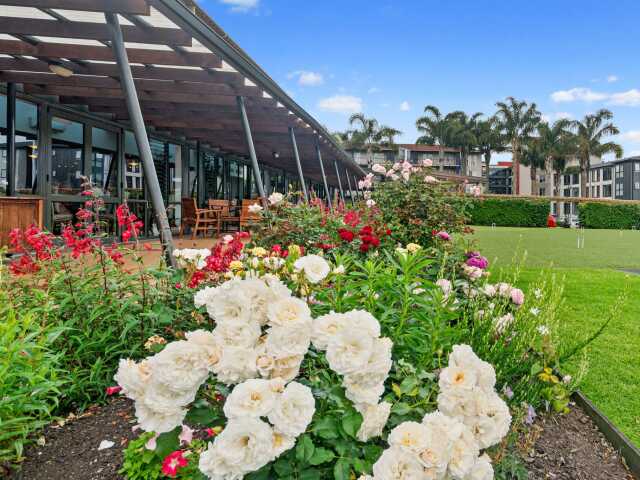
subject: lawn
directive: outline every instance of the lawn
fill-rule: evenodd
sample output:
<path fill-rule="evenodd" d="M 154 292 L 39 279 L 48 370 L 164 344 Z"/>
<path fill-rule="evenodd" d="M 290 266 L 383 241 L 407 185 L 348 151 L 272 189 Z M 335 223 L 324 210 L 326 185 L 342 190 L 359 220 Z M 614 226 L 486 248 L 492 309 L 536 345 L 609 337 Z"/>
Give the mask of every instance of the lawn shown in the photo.
<path fill-rule="evenodd" d="M 565 296 L 563 334 L 573 338 L 581 338 L 596 330 L 608 317 L 614 306 L 619 305 L 620 311 L 605 331 L 588 349 L 589 367 L 581 388 L 636 445 L 640 445 L 640 294 L 640 275 L 625 273 L 621 269 L 640 270 L 640 231 L 584 230 L 584 248 L 578 249 L 578 232 L 570 229 L 541 229 L 476 227 L 472 237 L 481 251 L 492 262 L 492 271 L 495 276 L 512 275 L 514 254 L 527 252 L 518 283 L 524 288 L 537 279 L 543 269 L 564 278 Z M 576 358 L 568 367 L 576 371 L 579 365 Z M 624 303 L 620 304 L 620 296 L 626 289 L 627 293 Z"/>

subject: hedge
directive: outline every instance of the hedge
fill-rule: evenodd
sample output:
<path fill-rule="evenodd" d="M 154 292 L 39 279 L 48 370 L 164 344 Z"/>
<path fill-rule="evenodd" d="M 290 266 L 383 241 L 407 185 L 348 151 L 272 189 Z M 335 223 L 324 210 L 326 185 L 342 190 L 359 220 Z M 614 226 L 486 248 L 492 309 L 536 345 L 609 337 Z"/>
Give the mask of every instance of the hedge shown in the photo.
<path fill-rule="evenodd" d="M 640 205 L 636 204 L 612 204 L 588 202 L 578 204 L 579 217 L 581 225 L 586 228 L 597 229 L 627 229 L 638 228 L 640 225 Z"/>
<path fill-rule="evenodd" d="M 487 198 L 485 199 L 473 199 L 470 203 L 469 209 L 470 225 L 489 225 L 523 227 L 545 227 L 550 211 L 550 202 L 543 200 L 519 199 L 505 199 Z"/>

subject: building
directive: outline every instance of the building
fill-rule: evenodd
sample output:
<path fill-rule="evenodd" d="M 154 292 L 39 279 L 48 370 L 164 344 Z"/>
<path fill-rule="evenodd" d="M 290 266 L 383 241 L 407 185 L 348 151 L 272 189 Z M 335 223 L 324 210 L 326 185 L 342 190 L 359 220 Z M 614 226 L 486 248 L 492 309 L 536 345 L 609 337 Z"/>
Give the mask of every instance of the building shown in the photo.
<path fill-rule="evenodd" d="M 489 167 L 488 187 L 488 193 L 495 194 L 503 194 L 508 195 L 512 194 L 513 170 L 513 166 L 512 162 L 503 161 Z"/>
<path fill-rule="evenodd" d="M 182 197 L 194 197 L 202 207 L 210 199 L 226 199 L 236 202 L 272 192 L 304 188 L 322 198 L 340 193 L 349 198 L 364 172 L 313 117 L 297 104 L 192 0 L 88 0 L 43 0 L 36 2 L 0 1 L 0 182 L 0 196 L 44 198 L 44 226 L 55 232 L 72 220 L 83 203 L 81 177 L 88 177 L 103 190 L 107 218 L 113 219 L 116 205 L 126 200 L 132 210 L 150 226 L 166 210 L 172 228 L 180 226 Z M 157 202 L 155 175 L 164 205 Z M 150 178 L 147 174 L 152 162 L 154 173 Z"/>

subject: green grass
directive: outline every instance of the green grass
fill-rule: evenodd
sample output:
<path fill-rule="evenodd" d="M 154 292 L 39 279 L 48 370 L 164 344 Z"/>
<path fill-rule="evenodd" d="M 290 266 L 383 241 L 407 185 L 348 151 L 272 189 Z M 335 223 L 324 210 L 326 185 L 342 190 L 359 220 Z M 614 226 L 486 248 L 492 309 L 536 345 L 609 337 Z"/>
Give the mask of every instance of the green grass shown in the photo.
<path fill-rule="evenodd" d="M 477 227 L 473 238 L 477 243 L 478 248 L 492 263 L 492 272 L 496 277 L 512 275 L 514 257 L 526 252 L 526 258 L 518 282 L 523 289 L 536 280 L 543 269 L 564 278 L 565 302 L 562 311 L 562 334 L 574 339 L 583 338 L 596 331 L 608 317 L 617 304 L 621 308 L 603 334 L 588 347 L 589 368 L 580 388 L 636 445 L 640 445 L 640 294 L 640 276 L 623 272 L 618 269 L 640 269 L 640 232 L 609 230 L 584 230 L 585 249 L 577 249 L 577 231 L 567 229 L 542 229 Z M 571 374 L 578 370 L 579 359 L 575 357 L 568 366 Z M 629 293 L 621 306 L 619 300 L 625 290 Z"/>

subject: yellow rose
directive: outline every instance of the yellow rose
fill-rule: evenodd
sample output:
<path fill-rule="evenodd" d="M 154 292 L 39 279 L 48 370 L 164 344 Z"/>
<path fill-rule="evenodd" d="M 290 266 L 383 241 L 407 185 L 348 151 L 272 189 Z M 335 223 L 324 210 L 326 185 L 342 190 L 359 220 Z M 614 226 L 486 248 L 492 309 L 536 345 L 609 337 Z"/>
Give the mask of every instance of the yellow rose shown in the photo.
<path fill-rule="evenodd" d="M 243 268 L 243 264 L 242 262 L 238 260 L 234 260 L 229 264 L 229 268 L 233 271 L 238 270 L 242 270 Z"/>
<path fill-rule="evenodd" d="M 263 257 L 267 255 L 267 250 L 262 247 L 256 247 L 252 249 L 252 254 L 257 257 Z"/>
<path fill-rule="evenodd" d="M 410 243 L 406 245 L 406 250 L 410 253 L 414 253 L 421 249 L 421 246 L 415 243 Z"/>

